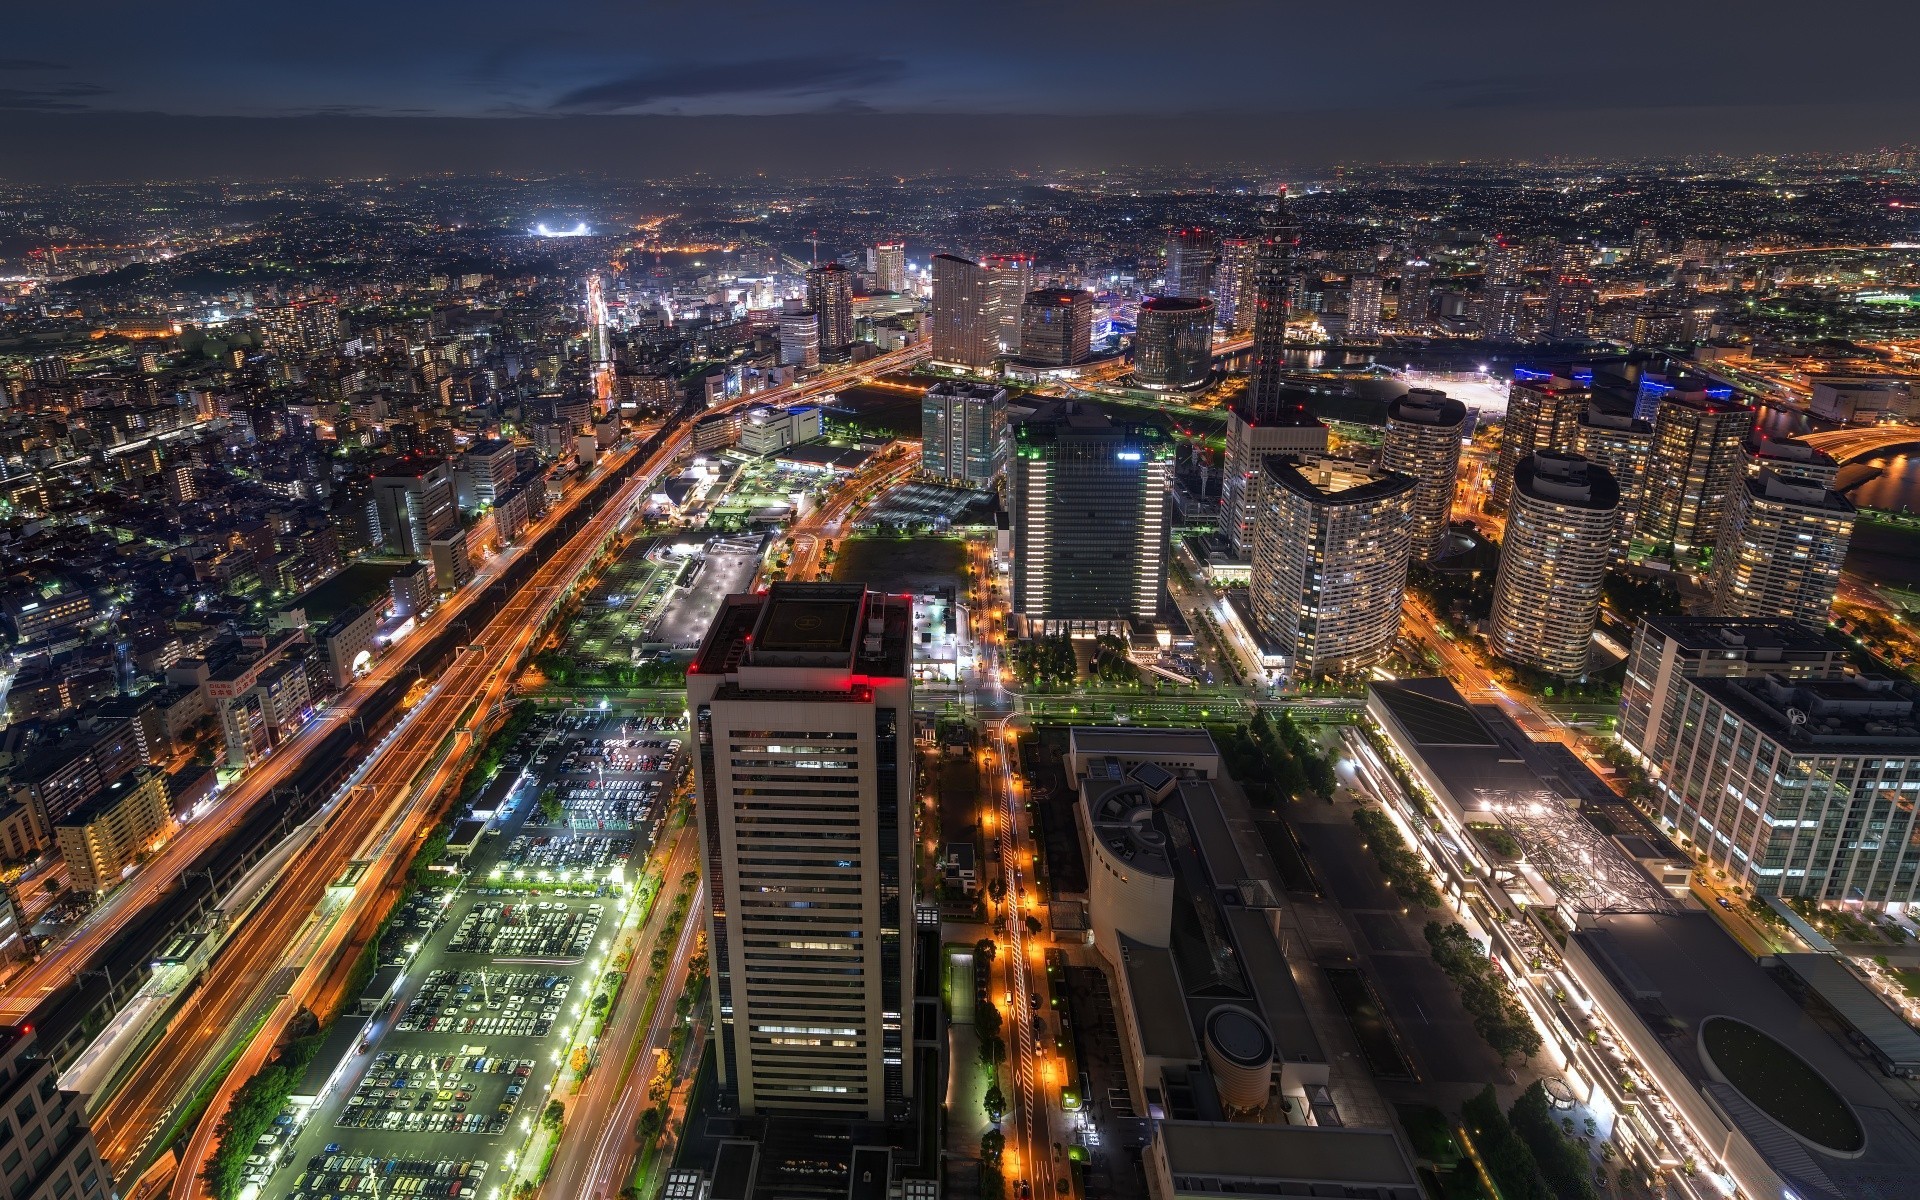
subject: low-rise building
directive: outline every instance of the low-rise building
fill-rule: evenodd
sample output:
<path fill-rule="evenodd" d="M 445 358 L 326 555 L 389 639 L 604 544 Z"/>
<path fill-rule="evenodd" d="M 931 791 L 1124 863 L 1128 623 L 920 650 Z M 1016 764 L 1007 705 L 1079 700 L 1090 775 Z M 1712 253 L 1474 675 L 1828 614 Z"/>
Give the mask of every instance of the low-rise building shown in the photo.
<path fill-rule="evenodd" d="M 114 885 L 143 852 L 163 838 L 171 824 L 167 793 L 167 776 L 152 768 L 139 768 L 122 776 L 55 825 L 55 838 L 75 890 L 95 893 Z"/>

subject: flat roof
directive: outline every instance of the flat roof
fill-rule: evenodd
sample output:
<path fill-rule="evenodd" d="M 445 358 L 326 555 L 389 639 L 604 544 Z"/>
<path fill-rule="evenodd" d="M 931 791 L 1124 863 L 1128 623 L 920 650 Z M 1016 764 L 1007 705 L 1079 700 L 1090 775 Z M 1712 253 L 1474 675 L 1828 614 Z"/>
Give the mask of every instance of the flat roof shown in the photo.
<path fill-rule="evenodd" d="M 1799 978 L 1862 1037 L 1870 1043 L 1876 1055 L 1885 1062 L 1902 1068 L 1920 1068 L 1920 1034 L 1842 963 L 1831 955 L 1814 953 L 1777 954 L 1778 963 Z"/>
<path fill-rule="evenodd" d="M 1413 1165 L 1391 1130 L 1230 1122 L 1164 1121 L 1157 1126 L 1176 1194 L 1230 1193 L 1239 1196 L 1269 1194 L 1303 1195 L 1330 1194 L 1302 1190 L 1302 1184 L 1384 1188 L 1393 1200 L 1418 1200 L 1422 1192 Z"/>
<path fill-rule="evenodd" d="M 1122 755 L 1132 757 L 1153 757 L 1157 755 L 1217 756 L 1219 752 L 1209 733 L 1202 729 L 1147 729 L 1114 726 L 1096 727 L 1073 726 L 1069 731 L 1069 752 L 1076 756 Z"/>
<path fill-rule="evenodd" d="M 1192 1031 L 1184 993 L 1169 949 L 1147 945 L 1121 934 L 1120 938 L 1124 978 L 1142 1042 L 1142 1050 L 1147 1056 L 1185 1062 L 1198 1062 L 1201 1055 Z"/>
<path fill-rule="evenodd" d="M 852 651 L 865 594 L 864 586 L 815 585 L 804 589 L 776 586 L 770 593 L 755 633 L 755 650 L 779 653 L 827 654 Z"/>

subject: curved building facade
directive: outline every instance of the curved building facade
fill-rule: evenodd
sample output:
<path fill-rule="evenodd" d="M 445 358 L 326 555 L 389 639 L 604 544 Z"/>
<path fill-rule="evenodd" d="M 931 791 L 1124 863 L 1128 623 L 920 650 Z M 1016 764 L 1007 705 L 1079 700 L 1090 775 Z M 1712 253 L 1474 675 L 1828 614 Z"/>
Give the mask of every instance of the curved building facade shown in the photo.
<path fill-rule="evenodd" d="M 1254 522 L 1251 597 L 1258 629 L 1286 656 L 1291 679 L 1350 674 L 1372 667 L 1387 655 L 1398 633 L 1411 550 L 1411 509 L 1415 479 L 1367 464 L 1334 458 L 1274 456 L 1263 462 Z"/>
<path fill-rule="evenodd" d="M 1212 331 L 1215 321 L 1215 304 L 1209 299 L 1178 296 L 1151 297 L 1140 305 L 1133 347 L 1134 380 L 1143 387 L 1159 390 L 1179 390 L 1203 387 L 1209 380 L 1211 371 Z"/>
<path fill-rule="evenodd" d="M 1439 556 L 1444 547 L 1458 473 L 1466 411 L 1465 404 L 1436 390 L 1423 389 L 1411 391 L 1389 405 L 1381 461 L 1383 468 L 1414 478 L 1415 486 L 1411 501 L 1411 554 L 1416 561 L 1428 561 Z"/>
<path fill-rule="evenodd" d="M 1489 632 L 1494 651 L 1507 660 L 1564 677 L 1578 677 L 1587 671 L 1591 637 L 1599 611 L 1605 575 L 1616 537 L 1620 489 L 1607 469 L 1577 454 L 1540 451 L 1516 464 L 1508 522 L 1495 585 Z"/>

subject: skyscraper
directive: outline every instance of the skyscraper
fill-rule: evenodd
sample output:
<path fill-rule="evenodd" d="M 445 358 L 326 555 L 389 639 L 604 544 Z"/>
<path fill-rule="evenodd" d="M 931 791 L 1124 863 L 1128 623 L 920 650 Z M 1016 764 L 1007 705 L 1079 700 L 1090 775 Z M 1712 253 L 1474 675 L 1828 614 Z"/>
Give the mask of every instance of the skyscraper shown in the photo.
<path fill-rule="evenodd" d="M 1585 413 L 1592 394 L 1587 386 L 1561 375 L 1518 367 L 1510 384 L 1507 412 L 1502 424 L 1500 445 L 1493 482 L 1491 507 L 1498 512 L 1507 508 L 1517 464 L 1538 450 L 1571 451 L 1576 444 L 1579 418 Z"/>
<path fill-rule="evenodd" d="M 1696 554 L 1715 545 L 1730 501 L 1746 470 L 1745 442 L 1753 424 L 1753 410 L 1733 400 L 1701 395 L 1668 395 L 1658 405 L 1646 484 L 1634 536 L 1659 546 L 1671 546 L 1677 555 Z"/>
<path fill-rule="evenodd" d="M 1377 339 L 1381 333 L 1382 281 L 1378 275 L 1362 274 L 1352 277 L 1349 288 L 1346 333 L 1347 340 L 1368 341 Z"/>
<path fill-rule="evenodd" d="M 836 363 L 851 361 L 854 338 L 852 303 L 852 272 L 838 262 L 831 262 L 806 271 L 806 305 L 815 312 L 818 324 L 821 362 Z"/>
<path fill-rule="evenodd" d="M 1196 388 L 1205 385 L 1211 376 L 1212 332 L 1215 321 L 1212 300 L 1179 296 L 1150 297 L 1139 306 L 1136 332 L 1133 342 L 1134 380 L 1144 387 L 1159 390 Z"/>
<path fill-rule="evenodd" d="M 709 906 L 707 915 L 718 1084 L 743 1113 L 780 1112 L 880 1120 L 902 1116 L 912 1096 L 913 1072 L 905 1064 L 914 970 L 914 833 L 910 598 L 869 592 L 860 584 L 779 583 L 761 594 L 729 596 L 715 617 L 688 673 L 688 704 L 695 729 L 697 806 Z"/>
<path fill-rule="evenodd" d="M 378 526 L 385 540 L 385 549 L 390 553 L 420 558 L 428 556 L 431 541 L 452 532 L 459 522 L 453 487 L 445 459 L 412 453 L 385 461 L 374 470 L 371 487 L 378 514 Z"/>
<path fill-rule="evenodd" d="M 1170 450 L 1147 429 L 1117 424 L 1102 411 L 1063 401 L 1013 424 L 1014 456 L 1009 465 L 1013 543 L 1013 598 L 1015 610 L 1041 630 L 1150 625 L 1156 618 L 1165 581 L 1167 544 L 1166 508 L 1172 467 Z"/>
<path fill-rule="evenodd" d="M 902 241 L 883 241 L 874 246 L 873 257 L 876 286 L 880 292 L 896 294 L 904 293 L 907 289 L 905 246 Z"/>
<path fill-rule="evenodd" d="M 1221 526 L 1236 557 L 1245 560 L 1252 554 L 1255 501 L 1262 460 L 1273 454 L 1312 455 L 1324 454 L 1329 448 L 1329 429 L 1300 403 L 1286 407 L 1273 419 L 1255 423 L 1237 407 L 1228 411 L 1221 504 Z"/>
<path fill-rule="evenodd" d="M 1605 468 L 1614 479 L 1620 491 L 1619 512 L 1615 540 L 1615 559 L 1623 557 L 1631 545 L 1637 523 L 1653 436 L 1652 425 L 1632 417 L 1631 410 L 1620 411 L 1604 406 L 1597 400 L 1591 401 L 1577 423 L 1573 450 L 1583 457 Z"/>
<path fill-rule="evenodd" d="M 1819 482 L 1783 476 L 1765 468 L 1736 485 L 1731 509 L 1715 550 L 1713 615 L 1725 617 L 1781 617 L 1820 626 L 1827 624 L 1857 513 L 1853 503 Z"/>
<path fill-rule="evenodd" d="M 1423 260 L 1409 260 L 1401 269 L 1396 324 L 1403 332 L 1420 332 L 1427 327 L 1431 308 L 1433 273 L 1431 264 Z"/>
<path fill-rule="evenodd" d="M 1217 237 L 1212 230 L 1193 227 L 1171 231 L 1167 238 L 1164 295 L 1189 298 L 1207 298 L 1211 296 L 1218 255 Z"/>
<path fill-rule="evenodd" d="M 1587 672 L 1592 633 L 1597 620 L 1606 570 L 1613 550 L 1620 491 L 1608 471 L 1576 454 L 1540 450 L 1518 464 L 1496 580 L 1490 618 L 1490 642 L 1495 652 L 1506 659 L 1556 675 L 1578 678 Z"/>
<path fill-rule="evenodd" d="M 1399 628 L 1411 551 L 1413 478 L 1365 464 L 1335 458 L 1275 456 L 1263 459 L 1255 515 L 1250 596 L 1258 632 L 1288 659 L 1291 679 L 1349 675 L 1375 665 L 1389 653 Z"/>
<path fill-rule="evenodd" d="M 1000 355 L 1017 355 L 1021 353 L 1020 336 L 1022 305 L 1027 294 L 1035 288 L 1035 269 L 1033 257 L 1023 254 L 989 255 L 981 264 L 987 272 L 986 316 Z"/>
<path fill-rule="evenodd" d="M 1019 345 L 1021 361 L 1033 365 L 1059 367 L 1084 363 L 1091 355 L 1093 293 L 1072 288 L 1046 288 L 1028 292 L 1021 306 Z"/>
<path fill-rule="evenodd" d="M 1254 306 L 1253 295 L 1256 241 L 1245 238 L 1230 238 L 1221 240 L 1218 266 L 1215 278 L 1215 290 L 1218 321 L 1222 328 L 1238 332 L 1250 327 Z"/>
<path fill-rule="evenodd" d="M 1598 290 L 1591 280 L 1580 276 L 1561 275 L 1556 277 L 1549 294 L 1549 336 L 1557 340 L 1583 338 L 1589 335 L 1593 310 L 1597 302 Z"/>
<path fill-rule="evenodd" d="M 1283 192 L 1262 208 L 1256 242 L 1250 380 L 1241 408 L 1254 424 L 1270 421 L 1299 406 L 1298 396 L 1286 382 L 1286 326 L 1289 313 L 1288 294 L 1293 252 L 1300 238 Z"/>
<path fill-rule="evenodd" d="M 284 357 L 319 353 L 337 347 L 342 339 L 341 314 L 332 302 L 323 300 L 303 300 L 287 304 L 256 307 L 255 314 L 261 325 L 262 341 L 267 349 Z"/>
<path fill-rule="evenodd" d="M 780 361 L 782 365 L 805 368 L 816 367 L 820 364 L 820 334 L 818 314 L 804 306 L 804 302 L 796 298 L 787 300 L 779 319 Z"/>
<path fill-rule="evenodd" d="M 930 386 L 923 395 L 921 470 L 927 477 L 950 486 L 990 490 L 1005 469 L 1010 448 L 1005 389 L 992 384 L 942 380 Z"/>
<path fill-rule="evenodd" d="M 1411 501 L 1411 553 L 1414 561 L 1431 561 L 1444 551 L 1458 473 L 1466 411 L 1465 404 L 1436 390 L 1416 389 L 1388 405 L 1386 430 L 1381 456 L 1381 467 L 1412 478 L 1416 484 Z"/>
<path fill-rule="evenodd" d="M 973 261 L 943 253 L 932 258 L 931 351 L 933 361 L 974 369 L 990 367 L 999 352 L 999 338 L 995 320 L 989 316 L 990 279 L 987 270 Z"/>

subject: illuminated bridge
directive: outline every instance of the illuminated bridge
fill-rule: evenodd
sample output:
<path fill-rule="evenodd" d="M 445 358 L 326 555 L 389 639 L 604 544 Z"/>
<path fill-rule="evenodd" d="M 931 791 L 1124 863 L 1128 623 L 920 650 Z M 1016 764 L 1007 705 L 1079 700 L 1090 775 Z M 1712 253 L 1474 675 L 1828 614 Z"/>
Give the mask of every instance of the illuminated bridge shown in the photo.
<path fill-rule="evenodd" d="M 1797 440 L 1825 452 L 1838 463 L 1844 463 L 1878 452 L 1901 446 L 1920 445 L 1920 425 L 1883 424 L 1818 432 L 1801 435 Z"/>

